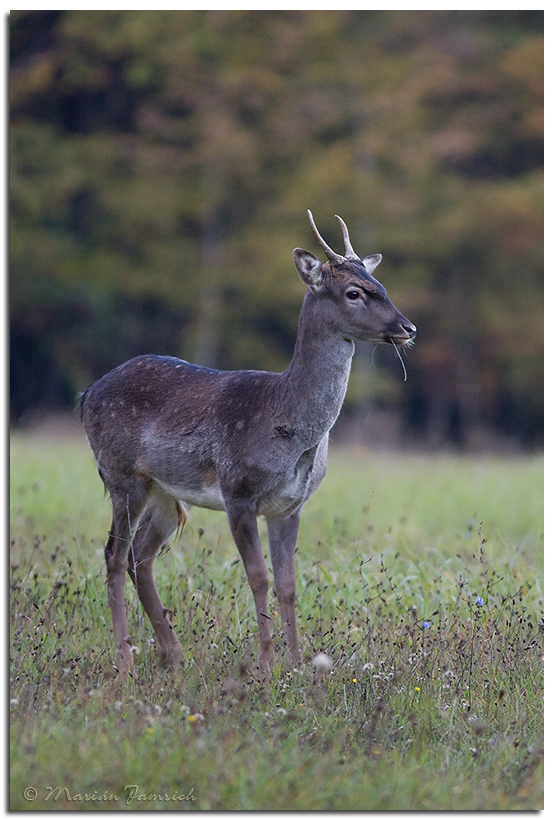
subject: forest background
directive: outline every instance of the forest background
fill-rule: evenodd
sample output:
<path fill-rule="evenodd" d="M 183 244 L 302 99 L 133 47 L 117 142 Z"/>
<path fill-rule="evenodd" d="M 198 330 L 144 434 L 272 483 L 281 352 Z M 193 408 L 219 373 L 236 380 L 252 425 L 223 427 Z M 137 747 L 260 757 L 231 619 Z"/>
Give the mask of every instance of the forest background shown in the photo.
<path fill-rule="evenodd" d="M 81 11 L 12 11 L 10 15 L 10 359 L 10 414 L 13 425 L 28 425 L 46 413 L 72 410 L 77 392 L 126 358 L 145 352 L 174 355 L 219 368 L 285 369 L 292 353 L 303 290 L 290 256 L 296 246 L 318 252 L 305 212 L 310 208 L 326 241 L 340 253 L 343 245 L 335 213 L 346 219 L 357 254 L 383 253 L 377 275 L 400 310 L 418 326 L 417 345 L 406 354 L 407 383 L 392 350 L 359 344 L 347 399 L 335 436 L 374 445 L 538 449 L 543 437 L 543 11 Z"/>

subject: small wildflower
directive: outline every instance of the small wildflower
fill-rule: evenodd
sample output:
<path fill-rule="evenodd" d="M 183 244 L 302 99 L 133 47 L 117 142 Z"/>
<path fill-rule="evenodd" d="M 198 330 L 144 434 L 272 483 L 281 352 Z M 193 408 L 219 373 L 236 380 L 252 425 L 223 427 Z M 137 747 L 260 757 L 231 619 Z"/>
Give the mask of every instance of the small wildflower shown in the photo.
<path fill-rule="evenodd" d="M 420 692 L 421 691 L 419 686 L 416 686 L 415 689 L 416 692 Z"/>
<path fill-rule="evenodd" d="M 481 607 L 484 605 L 484 599 L 480 596 L 478 596 L 475 602 L 476 606 Z"/>
<path fill-rule="evenodd" d="M 354 678 L 352 679 L 353 683 L 355 683 L 358 681 L 356 680 L 358 679 Z"/>
<path fill-rule="evenodd" d="M 430 627 L 430 623 L 426 621 L 423 621 L 422 623 L 422 627 L 425 629 L 429 629 Z"/>

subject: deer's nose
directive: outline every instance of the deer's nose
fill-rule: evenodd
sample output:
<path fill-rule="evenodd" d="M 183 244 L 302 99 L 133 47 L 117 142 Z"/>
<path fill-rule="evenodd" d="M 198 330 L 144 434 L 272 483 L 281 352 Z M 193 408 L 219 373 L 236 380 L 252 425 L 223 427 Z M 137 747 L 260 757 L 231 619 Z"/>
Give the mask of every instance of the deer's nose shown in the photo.
<path fill-rule="evenodd" d="M 408 321 L 404 321 L 402 324 L 403 329 L 405 330 L 410 339 L 414 337 L 417 333 L 417 329 L 415 325 Z"/>

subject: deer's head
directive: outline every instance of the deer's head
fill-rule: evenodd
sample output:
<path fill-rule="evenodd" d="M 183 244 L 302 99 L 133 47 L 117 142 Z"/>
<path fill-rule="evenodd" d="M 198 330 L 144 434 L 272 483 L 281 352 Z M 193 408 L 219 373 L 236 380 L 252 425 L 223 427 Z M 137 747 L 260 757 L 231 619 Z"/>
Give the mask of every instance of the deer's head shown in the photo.
<path fill-rule="evenodd" d="M 402 345 L 413 342 L 416 332 L 415 326 L 401 314 L 389 299 L 383 285 L 372 275 L 382 258 L 379 253 L 360 258 L 353 249 L 345 222 L 337 215 L 342 230 L 345 247 L 345 255 L 338 254 L 323 240 L 315 224 L 311 211 L 308 211 L 310 222 L 318 242 L 324 250 L 328 260 L 325 264 L 308 251 L 298 248 L 292 252 L 299 276 L 309 288 L 326 314 L 330 327 L 345 338 L 353 340 Z"/>

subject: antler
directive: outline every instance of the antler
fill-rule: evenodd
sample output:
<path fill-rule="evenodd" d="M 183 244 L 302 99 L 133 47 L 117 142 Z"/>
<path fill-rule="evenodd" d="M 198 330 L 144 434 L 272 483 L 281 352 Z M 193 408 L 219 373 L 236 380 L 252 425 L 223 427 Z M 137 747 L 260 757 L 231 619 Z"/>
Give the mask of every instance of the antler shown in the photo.
<path fill-rule="evenodd" d="M 350 241 L 348 229 L 343 219 L 339 216 L 335 215 L 339 221 L 341 226 L 345 246 L 346 254 L 346 259 L 351 259 L 360 260 L 359 256 L 355 252 Z"/>
<path fill-rule="evenodd" d="M 345 258 L 332 250 L 328 244 L 324 241 L 319 232 L 315 224 L 311 210 L 308 210 L 308 214 L 311 225 L 317 240 L 324 250 L 330 262 L 340 263 L 344 262 Z"/>
<path fill-rule="evenodd" d="M 340 216 L 336 216 L 340 223 L 345 244 L 346 256 L 341 255 L 332 250 L 328 244 L 322 238 L 315 224 L 312 213 L 309 209 L 308 211 L 309 220 L 317 240 L 324 250 L 330 262 L 342 263 L 347 259 L 359 259 L 358 255 L 354 252 L 349 236 L 347 226 Z"/>

